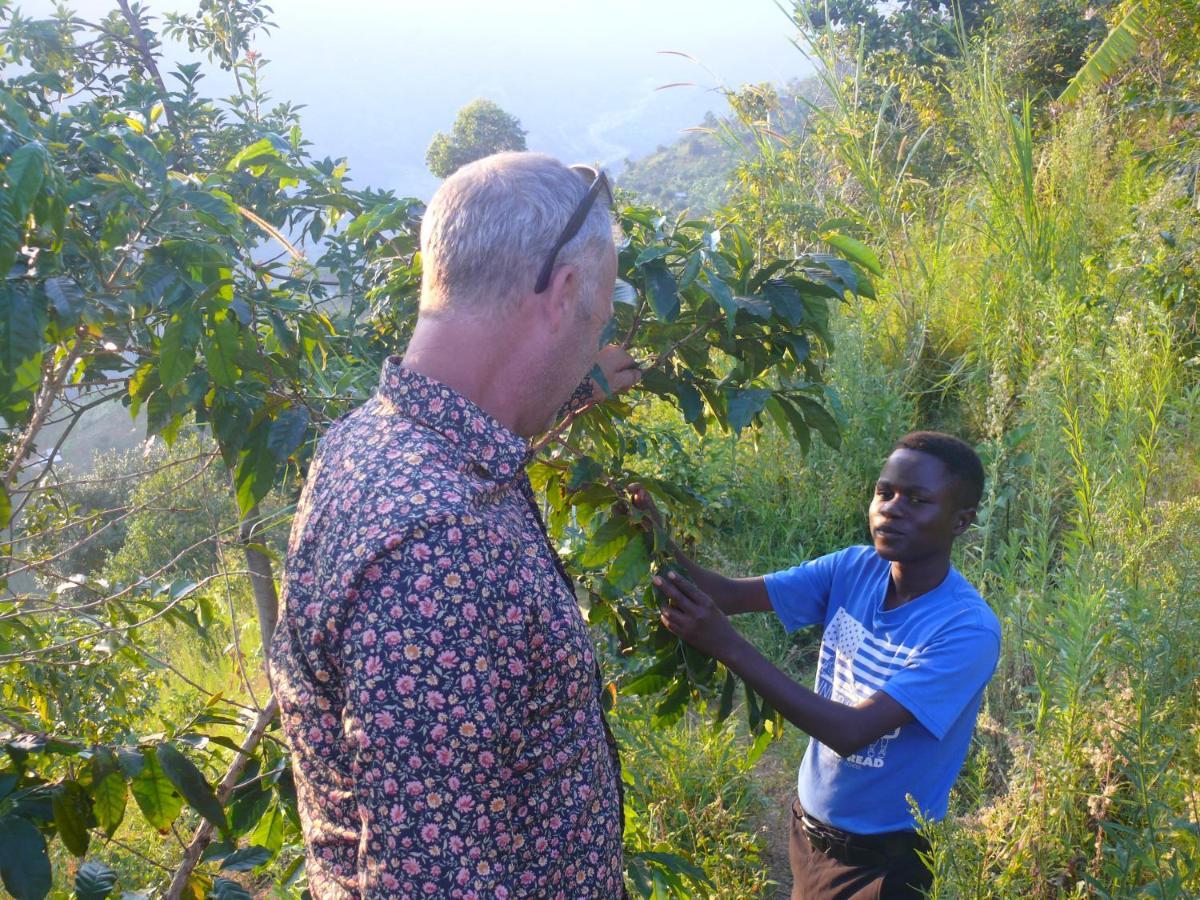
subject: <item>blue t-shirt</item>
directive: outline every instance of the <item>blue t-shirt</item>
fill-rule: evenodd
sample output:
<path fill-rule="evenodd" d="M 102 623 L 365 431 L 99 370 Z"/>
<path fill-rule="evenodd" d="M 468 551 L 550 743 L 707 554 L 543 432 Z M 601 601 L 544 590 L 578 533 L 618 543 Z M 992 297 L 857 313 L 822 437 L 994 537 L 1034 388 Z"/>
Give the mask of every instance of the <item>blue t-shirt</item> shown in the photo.
<path fill-rule="evenodd" d="M 789 631 L 811 624 L 824 624 L 815 689 L 822 696 L 853 706 L 882 690 L 906 708 L 916 719 L 845 759 L 815 739 L 810 741 L 799 772 L 798 791 L 801 804 L 811 816 L 847 831 L 865 834 L 912 829 L 916 826 L 905 795 L 912 795 L 924 816 L 940 820 L 947 812 L 949 793 L 964 761 L 984 689 L 997 664 L 1000 646 L 1000 622 L 975 589 L 953 567 L 939 587 L 893 610 L 883 609 L 891 566 L 870 547 L 851 547 L 764 578 L 774 610 Z"/>

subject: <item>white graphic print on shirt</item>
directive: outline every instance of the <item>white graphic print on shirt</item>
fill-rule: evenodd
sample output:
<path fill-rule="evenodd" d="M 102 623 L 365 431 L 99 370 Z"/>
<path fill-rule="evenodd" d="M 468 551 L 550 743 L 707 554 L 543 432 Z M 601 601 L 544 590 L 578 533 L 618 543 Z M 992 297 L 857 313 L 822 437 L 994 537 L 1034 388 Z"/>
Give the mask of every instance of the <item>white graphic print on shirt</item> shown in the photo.
<path fill-rule="evenodd" d="M 915 653 L 916 649 L 875 637 L 866 627 L 840 607 L 824 631 L 817 675 L 817 692 L 842 704 L 856 705 L 881 690 L 893 674 L 903 668 Z M 847 763 L 880 769 L 884 766 L 888 745 L 901 733 L 899 727 L 860 751 L 846 758 Z"/>

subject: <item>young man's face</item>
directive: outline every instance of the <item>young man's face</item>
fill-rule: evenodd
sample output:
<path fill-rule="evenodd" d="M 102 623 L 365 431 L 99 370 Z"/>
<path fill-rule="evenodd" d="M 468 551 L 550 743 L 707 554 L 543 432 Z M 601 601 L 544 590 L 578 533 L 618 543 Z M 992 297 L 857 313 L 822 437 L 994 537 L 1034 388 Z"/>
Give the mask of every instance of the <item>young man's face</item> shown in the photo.
<path fill-rule="evenodd" d="M 964 507 L 960 495 L 961 485 L 937 457 L 916 450 L 898 449 L 891 454 L 881 471 L 869 510 L 869 524 L 875 548 L 882 558 L 895 562 L 914 562 L 935 557 L 948 557 L 954 539 L 969 527 L 974 518 L 974 507 Z"/>

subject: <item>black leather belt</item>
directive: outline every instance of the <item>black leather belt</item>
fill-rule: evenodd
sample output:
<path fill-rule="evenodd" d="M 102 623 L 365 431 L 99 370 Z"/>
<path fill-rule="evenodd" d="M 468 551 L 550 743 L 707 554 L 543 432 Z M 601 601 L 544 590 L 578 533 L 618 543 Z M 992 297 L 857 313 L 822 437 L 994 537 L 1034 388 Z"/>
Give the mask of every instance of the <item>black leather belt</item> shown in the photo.
<path fill-rule="evenodd" d="M 793 815 L 812 847 L 822 853 L 847 865 L 886 868 L 893 866 L 899 860 L 914 855 L 916 851 L 928 851 L 928 842 L 915 831 L 900 831 L 872 834 L 857 834 L 840 829 L 809 816 L 797 801 L 793 805 Z"/>

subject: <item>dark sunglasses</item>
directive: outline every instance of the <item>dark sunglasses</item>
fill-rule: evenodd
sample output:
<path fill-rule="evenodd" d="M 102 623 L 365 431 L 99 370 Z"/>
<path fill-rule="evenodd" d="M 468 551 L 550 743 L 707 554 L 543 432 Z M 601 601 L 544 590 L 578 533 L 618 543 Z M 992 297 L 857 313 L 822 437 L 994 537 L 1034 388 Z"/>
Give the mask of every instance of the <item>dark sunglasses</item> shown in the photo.
<path fill-rule="evenodd" d="M 606 174 L 600 170 L 586 165 L 572 165 L 571 169 L 590 181 L 589 188 L 572 214 L 559 238 L 555 243 L 538 277 L 534 287 L 534 293 L 539 294 L 545 291 L 549 285 L 557 256 L 565 245 L 576 236 L 586 219 L 601 189 L 605 192 L 609 206 L 613 203 L 612 189 Z"/>

